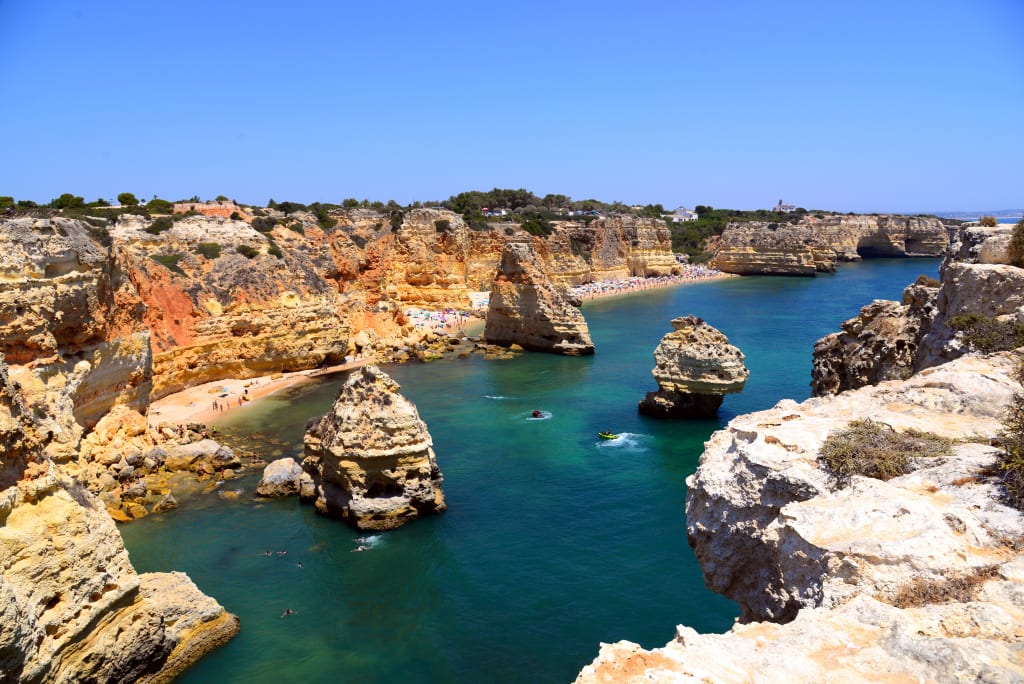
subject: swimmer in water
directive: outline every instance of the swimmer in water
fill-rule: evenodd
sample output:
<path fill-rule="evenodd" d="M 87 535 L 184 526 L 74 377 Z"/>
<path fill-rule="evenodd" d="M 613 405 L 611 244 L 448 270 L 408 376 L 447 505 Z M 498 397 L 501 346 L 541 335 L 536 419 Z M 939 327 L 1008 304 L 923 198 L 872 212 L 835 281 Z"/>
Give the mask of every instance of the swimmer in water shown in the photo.
<path fill-rule="evenodd" d="M 289 615 L 295 614 L 298 612 L 288 608 L 282 613 L 280 617 L 283 618 Z"/>
<path fill-rule="evenodd" d="M 351 551 L 354 552 L 359 552 L 367 550 L 367 546 L 360 545 Z"/>

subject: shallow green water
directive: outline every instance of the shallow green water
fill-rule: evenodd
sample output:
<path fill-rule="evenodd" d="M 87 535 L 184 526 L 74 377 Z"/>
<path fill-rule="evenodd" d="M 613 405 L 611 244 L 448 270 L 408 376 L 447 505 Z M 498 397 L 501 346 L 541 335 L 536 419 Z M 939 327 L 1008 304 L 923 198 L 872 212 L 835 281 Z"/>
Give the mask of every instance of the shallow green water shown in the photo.
<path fill-rule="evenodd" d="M 444 476 L 449 512 L 370 539 L 368 551 L 353 553 L 359 534 L 293 500 L 259 501 L 254 498 L 255 477 L 230 484 L 244 492 L 236 502 L 206 495 L 186 508 L 121 527 L 138 571 L 181 570 L 243 621 L 239 636 L 184 675 L 184 682 L 568 682 L 597 655 L 598 643 L 628 639 L 649 647 L 665 645 L 680 622 L 708 632 L 728 629 L 738 611 L 732 603 L 706 590 L 684 533 L 685 476 L 693 472 L 707 436 L 734 415 L 769 407 L 781 398 L 808 397 L 812 344 L 875 298 L 895 299 L 920 272 L 936 276 L 938 260 L 884 260 L 841 266 L 840 272 L 812 279 L 761 277 L 698 284 L 588 302 L 583 306 L 598 353 L 589 359 L 529 353 L 513 361 L 487 361 L 477 358 L 387 367 L 428 424 Z M 637 401 L 654 386 L 652 352 L 674 316 L 693 313 L 722 330 L 746 355 L 751 377 L 743 393 L 726 397 L 719 420 L 690 423 L 660 422 L 637 415 Z M 232 414 L 222 428 L 246 434 L 259 430 L 283 442 L 282 452 L 300 456 L 305 420 L 326 411 L 337 392 L 338 379 L 281 393 Z M 595 434 L 606 428 L 625 435 L 621 441 L 601 442 Z M 551 413 L 548 420 L 528 420 L 533 408 Z"/>

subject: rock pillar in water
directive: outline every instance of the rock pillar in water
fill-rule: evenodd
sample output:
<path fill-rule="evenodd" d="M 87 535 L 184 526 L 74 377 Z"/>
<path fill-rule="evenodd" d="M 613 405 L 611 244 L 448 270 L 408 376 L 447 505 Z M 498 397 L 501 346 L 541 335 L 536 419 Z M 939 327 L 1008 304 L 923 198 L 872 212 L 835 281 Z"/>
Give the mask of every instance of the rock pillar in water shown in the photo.
<path fill-rule="evenodd" d="M 322 514 L 342 519 L 358 529 L 381 530 L 394 529 L 422 515 L 444 511 L 446 506 L 441 486 L 443 477 L 437 465 L 431 438 L 414 405 L 399 393 L 399 385 L 376 366 L 368 365 L 353 371 L 343 385 L 333 406 L 326 415 L 310 421 L 305 436 L 305 457 L 302 466 L 315 480 L 315 507 Z"/>
<path fill-rule="evenodd" d="M 501 346 L 517 344 L 525 349 L 573 355 L 593 354 L 594 348 L 587 324 L 582 314 L 573 304 L 566 290 L 553 284 L 545 272 L 541 261 L 530 243 L 506 243 L 491 293 L 483 338 L 489 343 Z"/>
<path fill-rule="evenodd" d="M 744 364 L 744 354 L 737 348 L 729 344 L 726 335 L 695 316 L 685 316 L 672 319 L 673 331 L 665 335 L 654 352 L 656 365 L 652 372 L 660 388 L 655 392 L 648 392 L 638 406 L 640 413 L 661 418 L 710 418 L 716 415 L 726 393 L 741 392 L 749 373 Z"/>

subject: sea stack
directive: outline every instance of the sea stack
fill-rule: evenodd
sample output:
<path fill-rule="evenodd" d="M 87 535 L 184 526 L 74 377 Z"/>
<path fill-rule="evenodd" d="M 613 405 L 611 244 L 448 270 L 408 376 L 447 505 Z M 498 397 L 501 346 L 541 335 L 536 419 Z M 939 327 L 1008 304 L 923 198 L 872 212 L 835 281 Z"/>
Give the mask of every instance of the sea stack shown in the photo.
<path fill-rule="evenodd" d="M 437 465 L 431 438 L 414 405 L 399 393 L 400 385 L 376 366 L 368 365 L 353 371 L 343 385 L 330 411 L 307 425 L 303 466 L 315 482 L 315 507 L 322 514 L 342 519 L 355 528 L 371 530 L 394 529 L 423 515 L 445 511 L 446 506 L 441 486 L 443 478 Z"/>
<path fill-rule="evenodd" d="M 744 354 L 730 343 L 725 335 L 698 317 L 686 316 L 672 319 L 673 331 L 664 336 L 654 352 L 656 364 L 652 373 L 658 383 L 659 391 L 649 392 L 639 404 L 639 412 L 653 417 L 690 419 L 710 418 L 716 415 L 726 393 L 734 393 L 742 390 L 749 373 L 744 364 Z"/>
<path fill-rule="evenodd" d="M 492 287 L 485 326 L 484 337 L 488 343 L 503 346 L 519 345 L 525 349 L 578 356 L 595 353 L 587 324 L 582 314 L 574 305 L 565 289 L 554 285 L 548 277 L 540 259 L 530 243 L 506 243 L 503 249 L 500 264 Z"/>

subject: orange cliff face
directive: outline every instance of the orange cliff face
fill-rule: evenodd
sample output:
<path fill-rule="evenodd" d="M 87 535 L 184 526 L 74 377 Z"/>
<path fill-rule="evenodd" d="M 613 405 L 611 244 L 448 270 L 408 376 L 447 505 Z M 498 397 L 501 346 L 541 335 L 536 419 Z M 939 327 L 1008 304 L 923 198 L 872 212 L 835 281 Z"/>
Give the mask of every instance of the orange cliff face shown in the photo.
<path fill-rule="evenodd" d="M 247 377 L 337 363 L 355 349 L 349 338 L 364 329 L 395 340 L 408 333 L 402 310 L 411 305 L 432 309 L 469 307 L 469 293 L 490 289 L 506 241 L 532 241 L 554 283 L 575 284 L 598 279 L 669 272 L 675 264 L 664 222 L 626 217 L 599 219 L 586 226 L 565 221 L 549 237 L 532 237 L 511 223 L 474 231 L 455 213 L 441 209 L 410 209 L 395 218 L 363 208 L 340 213 L 337 225 L 323 229 L 313 214 L 256 210 L 261 222 L 206 216 L 179 216 L 162 231 L 153 232 L 153 219 L 128 214 L 102 228 L 71 218 L 14 219 L 1 223 L 0 238 L 9 244 L 4 267 L 8 281 L 3 350 L 14 365 L 73 363 L 92 353 L 96 361 L 70 394 L 74 410 L 90 425 L 114 404 L 126 404 L 143 411 L 149 400 L 193 385 L 228 377 Z M 86 381 L 91 373 L 106 386 Z"/>

